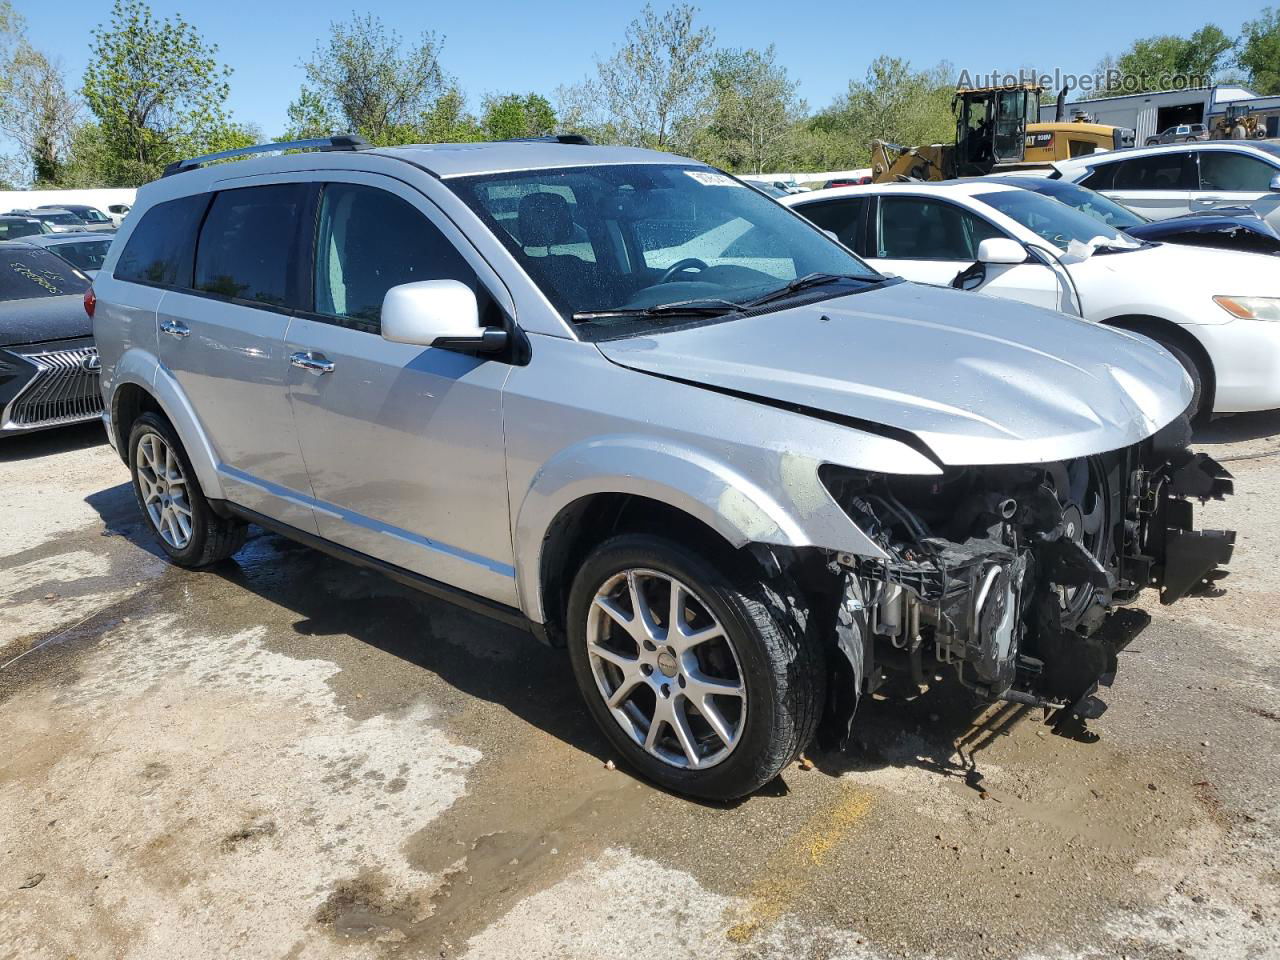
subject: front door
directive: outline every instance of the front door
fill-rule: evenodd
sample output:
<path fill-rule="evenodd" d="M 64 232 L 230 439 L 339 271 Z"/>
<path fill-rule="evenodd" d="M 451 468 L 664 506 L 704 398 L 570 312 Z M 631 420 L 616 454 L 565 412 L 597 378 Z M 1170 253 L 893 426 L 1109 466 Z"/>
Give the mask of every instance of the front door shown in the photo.
<path fill-rule="evenodd" d="M 914 281 L 949 287 L 958 274 L 974 264 L 981 240 L 1008 236 L 1004 232 L 977 215 L 957 205 L 938 198 L 882 195 L 870 229 L 868 259 L 876 269 Z M 1004 265 L 990 264 L 985 267 L 986 278 L 977 291 L 1053 309 L 1063 309 L 1061 289 L 1054 273 L 1041 263 L 1031 261 L 1022 264 Z"/>
<path fill-rule="evenodd" d="M 1205 149 L 1199 154 L 1200 190 L 1193 196 L 1192 209 L 1196 211 L 1230 207 L 1252 207 L 1265 218 L 1269 211 L 1259 209 L 1259 202 L 1279 196 L 1271 191 L 1270 186 L 1273 179 L 1280 174 L 1280 166 L 1274 165 L 1260 157 L 1242 151 Z"/>
<path fill-rule="evenodd" d="M 324 538 L 419 574 L 510 605 L 516 604 L 500 393 L 511 367 L 499 359 L 385 341 L 380 335 L 380 314 L 385 291 L 398 284 L 435 279 L 457 279 L 477 290 L 483 309 L 499 310 L 490 293 L 502 287 L 457 231 L 422 195 L 392 179 L 350 173 L 321 186 L 312 275 L 314 306 L 293 320 L 287 335 L 287 377 L 297 434 L 310 475 L 319 530 Z"/>
<path fill-rule="evenodd" d="M 194 256 L 194 279 L 166 292 L 158 308 L 159 357 L 166 370 L 178 380 L 215 451 L 218 470 L 228 497 L 238 504 L 314 534 L 308 477 L 294 432 L 286 384 L 287 362 L 284 345 L 290 309 L 302 301 L 297 265 L 313 188 L 303 184 L 275 184 L 222 190 L 214 194 L 199 233 Z"/>

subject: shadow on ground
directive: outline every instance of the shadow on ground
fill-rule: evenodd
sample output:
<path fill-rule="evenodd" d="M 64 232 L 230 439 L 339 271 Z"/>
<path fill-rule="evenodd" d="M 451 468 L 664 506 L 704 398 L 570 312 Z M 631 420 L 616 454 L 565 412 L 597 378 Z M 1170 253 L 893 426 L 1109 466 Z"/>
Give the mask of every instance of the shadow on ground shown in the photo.
<path fill-rule="evenodd" d="M 102 423 L 96 420 L 81 424 L 38 431 L 27 434 L 15 434 L 0 439 L 0 463 L 17 462 L 65 452 L 71 452 L 105 444 L 107 439 Z"/>

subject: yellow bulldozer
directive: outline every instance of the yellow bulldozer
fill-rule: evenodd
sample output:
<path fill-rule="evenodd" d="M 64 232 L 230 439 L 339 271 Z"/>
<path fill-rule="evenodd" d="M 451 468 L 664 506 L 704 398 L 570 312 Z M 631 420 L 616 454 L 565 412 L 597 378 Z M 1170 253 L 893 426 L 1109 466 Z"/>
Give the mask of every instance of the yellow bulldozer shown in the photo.
<path fill-rule="evenodd" d="M 957 121 L 955 142 L 906 147 L 874 139 L 871 144 L 871 181 L 878 183 L 906 180 L 941 180 L 1044 167 L 1054 161 L 1096 152 L 1134 146 L 1134 130 L 1094 123 L 1085 115 L 1066 122 L 1063 118 L 1067 89 L 1059 93 L 1055 121 L 1046 124 L 1039 121 L 1041 87 L 1030 82 L 1006 86 L 956 90 L 951 105 Z"/>

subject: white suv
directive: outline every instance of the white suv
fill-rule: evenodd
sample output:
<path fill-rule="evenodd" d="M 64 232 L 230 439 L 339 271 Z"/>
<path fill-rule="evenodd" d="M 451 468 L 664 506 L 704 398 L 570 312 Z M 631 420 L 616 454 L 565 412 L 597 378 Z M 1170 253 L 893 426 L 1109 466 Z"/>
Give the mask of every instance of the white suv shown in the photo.
<path fill-rule="evenodd" d="M 897 675 L 919 683 L 943 670 L 984 698 L 1036 703 L 1082 717 L 1100 712 L 1093 694 L 1143 615 L 1112 612 L 1151 585 L 1169 602 L 1209 580 L 1232 551 L 1232 536 L 1192 531 L 1189 499 L 1225 495 L 1231 480 L 1214 462 L 1185 451 L 1188 384 L 1176 362 L 1144 340 L 1018 304 L 886 279 L 801 218 L 725 173 L 662 153 L 553 141 L 373 149 L 346 139 L 270 146 L 226 155 L 311 146 L 321 151 L 205 166 L 199 157 L 143 189 L 88 298 L 101 353 L 108 434 L 132 470 L 136 497 L 162 548 L 176 563 L 199 567 L 234 555 L 250 521 L 565 644 L 589 710 L 631 765 L 669 788 L 707 797 L 738 797 L 772 779 L 812 739 L 821 719 L 844 735 L 859 698 Z"/>

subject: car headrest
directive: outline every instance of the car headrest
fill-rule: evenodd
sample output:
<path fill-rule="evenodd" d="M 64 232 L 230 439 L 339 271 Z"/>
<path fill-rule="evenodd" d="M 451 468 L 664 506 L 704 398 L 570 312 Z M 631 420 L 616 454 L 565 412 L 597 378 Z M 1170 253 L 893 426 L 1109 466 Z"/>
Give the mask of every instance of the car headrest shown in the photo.
<path fill-rule="evenodd" d="M 574 237 L 574 225 L 568 202 L 562 195 L 546 192 L 539 192 L 522 196 L 518 206 L 518 231 L 521 244 L 526 247 L 544 247 L 569 243 Z"/>

